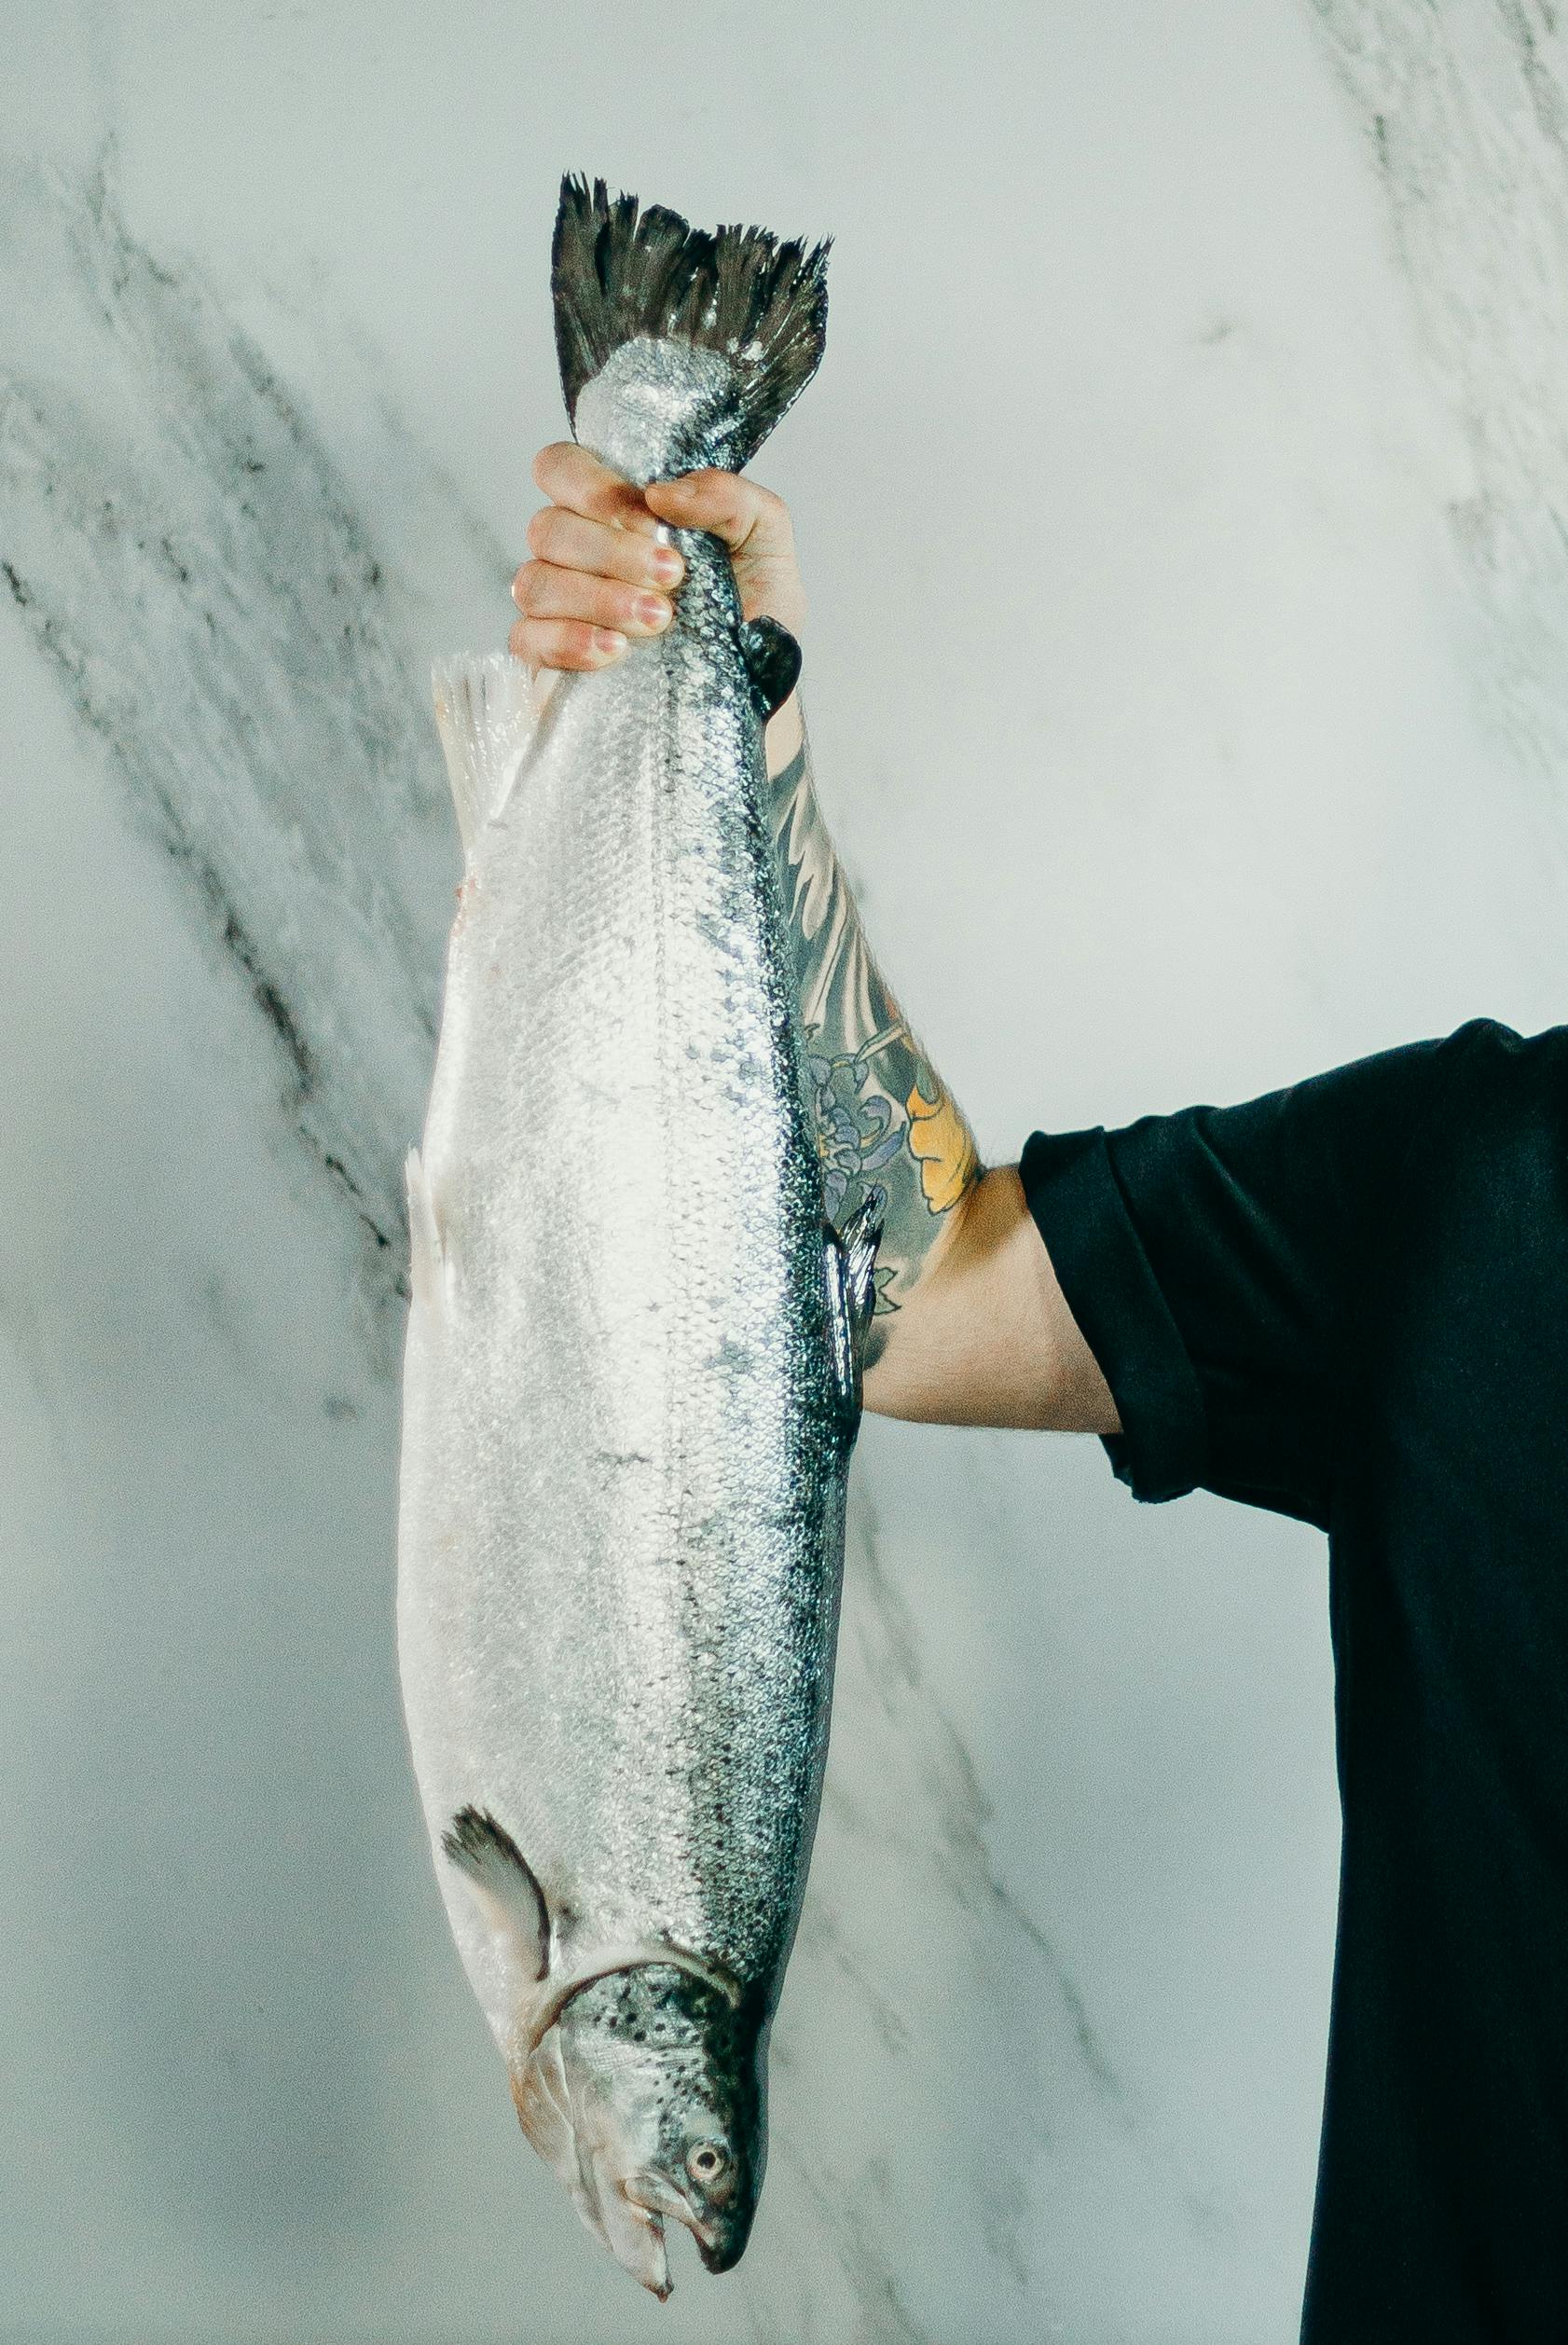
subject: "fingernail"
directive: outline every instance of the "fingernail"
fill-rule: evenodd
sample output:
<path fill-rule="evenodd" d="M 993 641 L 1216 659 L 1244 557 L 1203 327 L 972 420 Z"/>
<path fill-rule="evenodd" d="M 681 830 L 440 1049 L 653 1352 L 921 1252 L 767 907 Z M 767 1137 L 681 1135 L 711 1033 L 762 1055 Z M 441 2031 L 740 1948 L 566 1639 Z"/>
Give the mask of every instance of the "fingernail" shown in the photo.
<path fill-rule="evenodd" d="M 681 555 L 670 546 L 657 546 L 649 557 L 649 571 L 654 578 L 673 584 L 681 576 L 684 565 Z"/>
<path fill-rule="evenodd" d="M 637 597 L 635 606 L 636 615 L 644 626 L 660 630 L 667 624 L 671 614 L 669 602 L 660 595 L 647 594 Z"/>
<path fill-rule="evenodd" d="M 594 632 L 593 646 L 596 652 L 605 658 L 615 657 L 626 648 L 626 638 L 615 630 L 598 628 Z"/>

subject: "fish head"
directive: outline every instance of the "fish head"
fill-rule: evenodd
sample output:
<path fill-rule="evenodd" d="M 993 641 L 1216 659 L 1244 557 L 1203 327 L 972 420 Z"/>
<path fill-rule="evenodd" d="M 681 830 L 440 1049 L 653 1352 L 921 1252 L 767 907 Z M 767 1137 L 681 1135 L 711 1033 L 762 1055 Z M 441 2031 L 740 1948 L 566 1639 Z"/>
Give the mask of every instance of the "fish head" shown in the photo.
<path fill-rule="evenodd" d="M 756 2020 L 737 2012 L 720 1990 L 675 1966 L 645 1965 L 595 1980 L 576 1993 L 530 2062 L 528 2090 L 514 2089 L 526 2132 L 569 2186 L 584 2220 L 632 2276 L 662 2299 L 670 2289 L 664 2228 L 671 2219 L 691 2230 L 706 2268 L 719 2273 L 739 2262 L 751 2228 L 765 2159 L 765 2117 Z"/>

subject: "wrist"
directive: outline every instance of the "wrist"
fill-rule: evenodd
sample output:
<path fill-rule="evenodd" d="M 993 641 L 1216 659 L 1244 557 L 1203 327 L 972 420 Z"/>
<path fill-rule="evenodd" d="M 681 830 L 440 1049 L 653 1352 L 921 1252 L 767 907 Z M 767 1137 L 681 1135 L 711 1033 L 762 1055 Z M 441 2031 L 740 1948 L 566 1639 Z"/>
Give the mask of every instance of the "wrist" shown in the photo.
<path fill-rule="evenodd" d="M 791 692 L 767 723 L 764 733 L 764 751 L 767 775 L 770 780 L 776 780 L 801 752 L 805 739 L 804 719 L 798 689 Z"/>

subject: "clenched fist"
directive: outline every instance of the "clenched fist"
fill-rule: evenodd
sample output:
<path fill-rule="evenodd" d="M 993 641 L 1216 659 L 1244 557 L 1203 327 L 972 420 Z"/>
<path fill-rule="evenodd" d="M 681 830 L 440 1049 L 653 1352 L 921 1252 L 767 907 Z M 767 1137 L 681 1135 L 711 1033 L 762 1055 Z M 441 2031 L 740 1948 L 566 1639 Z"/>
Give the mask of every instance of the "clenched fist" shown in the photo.
<path fill-rule="evenodd" d="M 527 533 L 532 558 L 518 570 L 511 592 L 521 614 L 510 632 L 510 650 L 534 669 L 593 671 L 623 655 L 631 638 L 656 635 L 669 624 L 684 565 L 676 547 L 656 542 L 658 525 L 709 531 L 728 546 L 744 618 L 770 615 L 799 637 L 805 607 L 788 509 L 778 496 L 742 476 L 711 467 L 638 490 L 571 441 L 543 448 L 534 462 L 533 477 L 550 502 L 534 516 Z M 799 720 L 792 694 L 768 727 L 769 764 L 775 767 L 799 745 Z"/>

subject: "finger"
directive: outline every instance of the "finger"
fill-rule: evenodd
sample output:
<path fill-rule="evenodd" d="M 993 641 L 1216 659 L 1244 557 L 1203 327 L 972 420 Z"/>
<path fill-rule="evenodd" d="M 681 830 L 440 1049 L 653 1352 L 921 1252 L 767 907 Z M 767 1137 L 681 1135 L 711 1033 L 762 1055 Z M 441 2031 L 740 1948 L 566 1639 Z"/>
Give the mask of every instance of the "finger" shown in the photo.
<path fill-rule="evenodd" d="M 533 462 L 533 478 L 544 495 L 554 502 L 589 518 L 652 535 L 654 524 L 640 490 L 573 442 L 559 442 L 542 449 Z"/>
<path fill-rule="evenodd" d="M 578 570 L 535 561 L 524 566 L 514 584 L 514 597 L 525 618 L 568 619 L 639 636 L 656 635 L 669 625 L 674 610 L 669 596 L 648 588 L 640 588 Z"/>
<path fill-rule="evenodd" d="M 767 558 L 786 552 L 792 543 L 789 514 L 781 499 L 749 480 L 719 468 L 707 468 L 668 481 L 650 483 L 643 494 L 649 509 L 671 524 L 704 530 L 720 537 L 734 553 L 747 548 Z"/>
<path fill-rule="evenodd" d="M 657 584 L 667 588 L 678 583 L 684 571 L 684 562 L 675 547 L 656 545 L 645 535 L 585 518 L 563 506 L 546 505 L 532 517 L 526 532 L 532 554 L 548 564 L 639 585 Z"/>
<path fill-rule="evenodd" d="M 514 625 L 508 640 L 512 654 L 533 668 L 585 671 L 604 668 L 626 650 L 626 636 L 574 621 L 521 619 Z"/>

